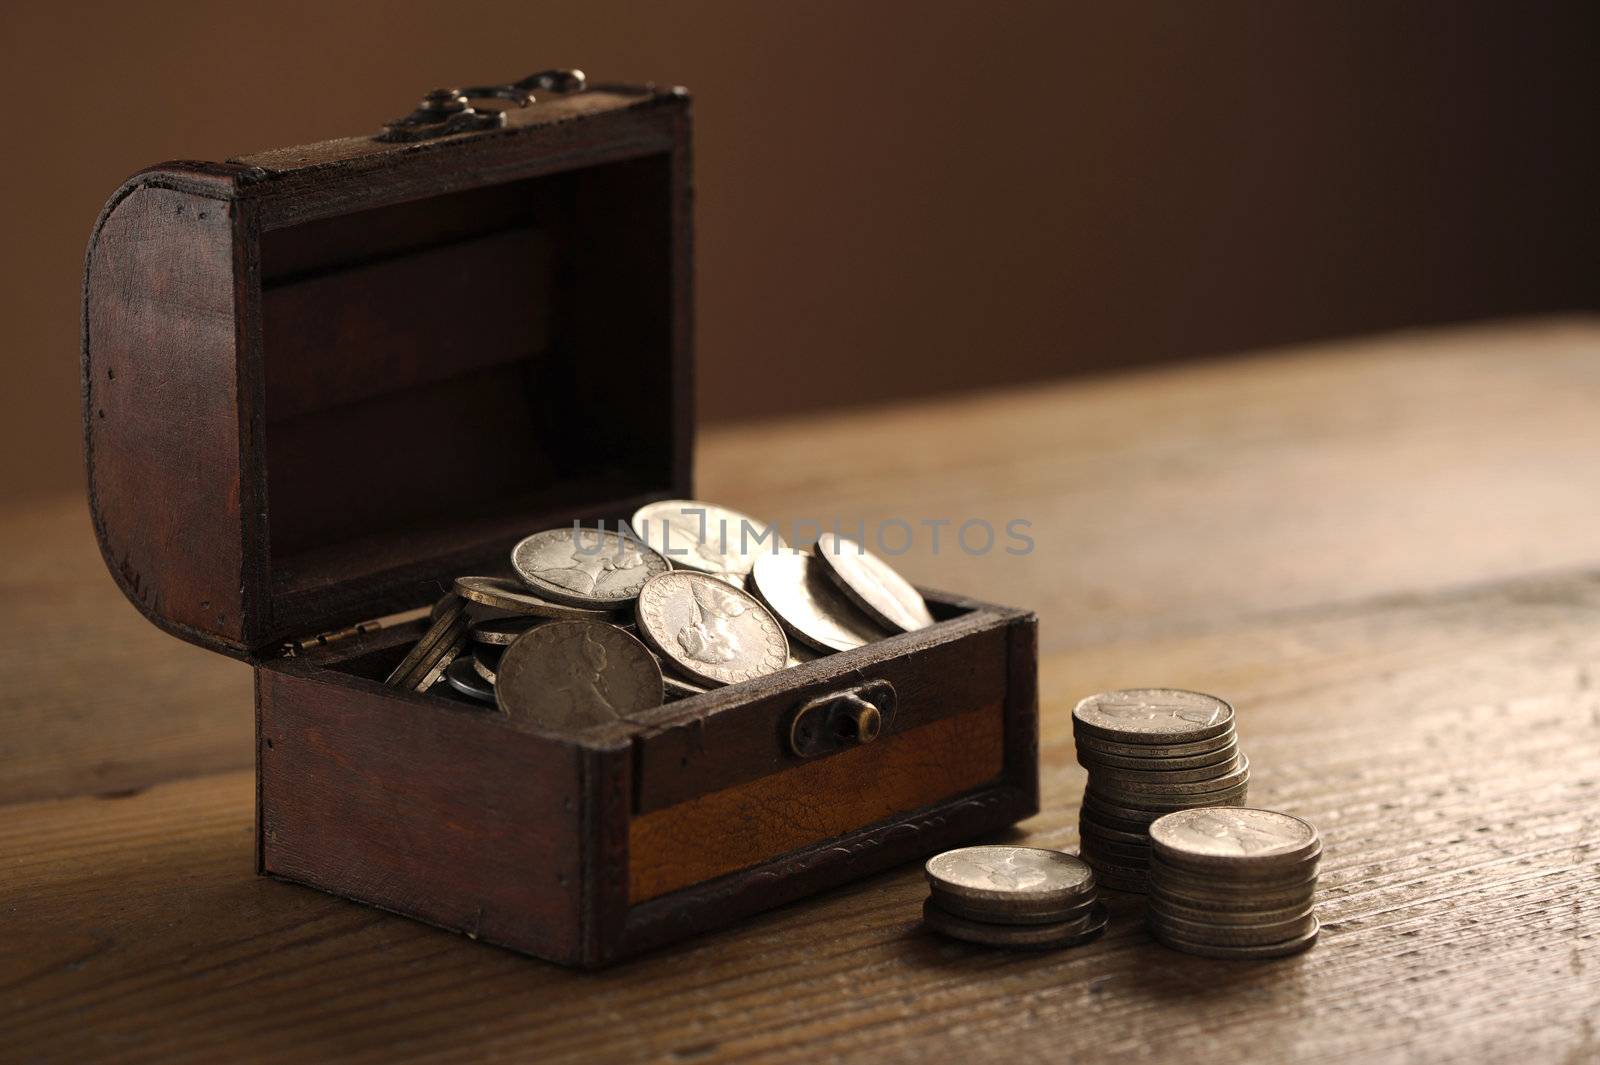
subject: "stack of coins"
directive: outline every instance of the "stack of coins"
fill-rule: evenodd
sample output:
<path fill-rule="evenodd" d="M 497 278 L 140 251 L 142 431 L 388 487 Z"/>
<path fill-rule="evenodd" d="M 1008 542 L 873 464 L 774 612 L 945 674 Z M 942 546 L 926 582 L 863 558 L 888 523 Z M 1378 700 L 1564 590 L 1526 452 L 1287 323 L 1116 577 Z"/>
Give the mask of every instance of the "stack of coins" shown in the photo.
<path fill-rule="evenodd" d="M 1133 892 L 1146 891 L 1150 855 L 1149 824 L 1171 810 L 1239 804 L 1245 799 L 1250 767 L 1236 740 L 1233 707 L 1217 697 L 1183 690 L 1151 688 L 1108 692 L 1084 698 L 1073 711 L 1077 759 L 1088 771 L 1088 781 L 1080 812 L 1080 853 L 1094 868 L 1101 886 Z"/>
<path fill-rule="evenodd" d="M 976 846 L 944 852 L 929 860 L 924 868 L 932 891 L 923 908 L 923 921 L 929 928 L 951 938 L 991 946 L 1040 949 L 1062 948 L 1083 944 L 1099 936 L 1107 923 L 1106 909 L 1097 901 L 1094 871 L 1081 860 L 1059 851 L 1015 846 Z"/>
<path fill-rule="evenodd" d="M 386 678 L 395 687 L 471 701 L 538 728 L 572 731 L 610 722 L 674 699 L 687 698 L 935 623 L 921 595 L 892 569 L 855 542 L 824 534 L 811 552 L 788 547 L 771 528 L 735 511 L 690 499 L 648 503 L 615 529 L 564 527 L 537 532 L 516 544 L 509 560 L 514 577 L 460 576 L 433 609 L 430 625 Z"/>
<path fill-rule="evenodd" d="M 1312 946 L 1320 928 L 1312 908 L 1321 844 L 1316 828 L 1300 818 L 1256 808 L 1187 809 L 1162 816 L 1150 826 L 1151 852 L 1147 921 L 1154 937 L 1171 948 L 1197 955 L 1224 958 L 1271 958 L 1296 953 Z"/>

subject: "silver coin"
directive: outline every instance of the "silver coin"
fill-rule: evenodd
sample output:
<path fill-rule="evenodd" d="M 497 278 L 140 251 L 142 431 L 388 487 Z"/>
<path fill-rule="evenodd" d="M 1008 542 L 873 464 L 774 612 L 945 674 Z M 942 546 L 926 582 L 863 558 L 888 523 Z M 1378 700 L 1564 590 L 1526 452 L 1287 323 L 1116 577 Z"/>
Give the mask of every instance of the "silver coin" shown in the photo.
<path fill-rule="evenodd" d="M 522 616 L 503 616 L 475 622 L 470 627 L 470 637 L 479 644 L 503 647 L 507 646 L 534 626 L 543 623 L 546 619 L 537 616 L 526 615 Z"/>
<path fill-rule="evenodd" d="M 1117 743 L 1146 743 L 1167 745 L 1201 741 L 1221 735 L 1233 727 L 1234 711 L 1228 703 L 1213 696 L 1179 689 L 1147 688 L 1107 692 L 1085 697 L 1073 710 L 1074 732 Z"/>
<path fill-rule="evenodd" d="M 1156 788 L 1171 784 L 1204 782 L 1221 779 L 1238 770 L 1243 764 L 1240 755 L 1236 754 L 1228 760 L 1197 767 L 1180 769 L 1131 769 L 1101 765 L 1080 760 L 1099 780 L 1109 782 L 1114 786 L 1119 782 Z"/>
<path fill-rule="evenodd" d="M 671 569 L 666 559 L 638 541 L 609 530 L 563 527 L 535 533 L 518 543 L 512 551 L 511 563 L 519 578 L 539 597 L 560 603 L 592 609 L 615 609 L 631 605 L 648 579 Z"/>
<path fill-rule="evenodd" d="M 1207 920 L 1195 921 L 1180 917 L 1168 911 L 1158 902 L 1147 903 L 1146 915 L 1148 923 L 1188 940 L 1225 945 L 1260 945 L 1280 942 L 1298 937 L 1308 931 L 1316 919 L 1310 907 L 1290 918 L 1246 924 L 1240 923 L 1218 924 Z"/>
<path fill-rule="evenodd" d="M 1169 863 L 1177 866 L 1230 870 L 1291 868 L 1320 849 L 1320 838 L 1314 826 L 1299 817 L 1267 810 L 1241 807 L 1228 807 L 1170 813 L 1151 825 L 1152 844 Z"/>
<path fill-rule="evenodd" d="M 1265 959 L 1286 956 L 1302 952 L 1314 945 L 1318 937 L 1320 926 L 1313 917 L 1311 929 L 1302 935 L 1280 943 L 1250 946 L 1228 946 L 1196 942 L 1159 928 L 1152 929 L 1152 935 L 1160 942 L 1176 950 L 1199 956 L 1224 959 Z"/>
<path fill-rule="evenodd" d="M 1079 859 L 1064 852 L 1040 848 L 994 845 L 961 848 L 940 853 L 927 861 L 923 870 L 931 886 L 942 894 L 977 904 L 1012 904 L 1022 906 L 1064 906 L 1092 892 L 1094 884 L 1093 872 Z"/>
<path fill-rule="evenodd" d="M 471 656 L 461 657 L 457 656 L 445 672 L 445 679 L 451 688 L 473 699 L 493 705 L 496 701 L 493 682 L 484 679 L 475 668 L 475 661 Z"/>
<path fill-rule="evenodd" d="M 457 595 L 447 594 L 438 601 L 430 613 L 431 623 L 423 634 L 386 678 L 385 683 L 392 686 L 415 689 L 417 680 L 431 668 L 438 655 L 444 652 L 466 628 L 465 610 L 466 604 Z"/>
<path fill-rule="evenodd" d="M 633 513 L 631 532 L 675 567 L 724 577 L 737 586 L 744 588 L 743 580 L 760 557 L 786 551 L 787 547 L 774 527 L 727 508 L 692 500 L 665 500 L 647 504 Z"/>
<path fill-rule="evenodd" d="M 503 655 L 504 648 L 493 645 L 478 645 L 471 656 L 473 667 L 480 677 L 492 685 L 496 682 L 498 664 Z"/>
<path fill-rule="evenodd" d="M 694 684 L 672 675 L 663 669 L 663 682 L 666 698 L 677 699 L 687 698 L 706 693 L 710 689 Z"/>
<path fill-rule="evenodd" d="M 1111 860 L 1130 864 L 1136 866 L 1146 864 L 1150 857 L 1150 849 L 1148 843 L 1142 844 L 1113 839 L 1100 835 L 1092 829 L 1080 829 L 1080 841 Z"/>
<path fill-rule="evenodd" d="M 1206 778 L 1176 781 L 1152 780 L 1127 774 L 1120 775 L 1096 774 L 1091 778 L 1093 787 L 1102 795 L 1137 796 L 1142 804 L 1145 798 L 1174 801 L 1181 797 L 1195 796 L 1233 790 L 1249 780 L 1249 759 L 1241 754 L 1238 761 L 1221 773 Z"/>
<path fill-rule="evenodd" d="M 927 927 L 948 937 L 982 945 L 1013 948 L 1050 949 L 1070 947 L 1091 941 L 1103 932 L 1109 918 L 1103 905 L 1096 904 L 1084 918 L 1059 924 L 1031 925 L 1009 925 L 967 920 L 947 912 L 930 899 L 924 902 L 923 919 Z"/>
<path fill-rule="evenodd" d="M 1188 890 L 1200 892 L 1235 892 L 1270 891 L 1314 882 L 1319 873 L 1320 854 L 1314 855 L 1292 866 L 1271 872 L 1259 871 L 1225 875 L 1208 872 L 1203 873 L 1175 866 L 1165 860 L 1158 851 L 1152 850 L 1149 861 L 1166 882 L 1175 886 L 1184 884 Z"/>
<path fill-rule="evenodd" d="M 1147 904 L 1153 909 L 1159 907 L 1164 913 L 1178 918 L 1205 923 L 1228 925 L 1245 925 L 1286 921 L 1311 913 L 1313 906 L 1309 900 L 1298 900 L 1282 906 L 1257 908 L 1248 910 L 1233 910 L 1199 906 L 1180 902 L 1167 895 L 1152 893 Z"/>
<path fill-rule="evenodd" d="M 1211 806 L 1240 805 L 1248 794 L 1248 778 L 1225 791 L 1169 796 L 1113 791 L 1092 778 L 1085 793 L 1085 802 L 1091 801 L 1099 808 L 1110 815 L 1130 820 L 1144 819 L 1147 823 L 1164 814 L 1182 809 Z"/>
<path fill-rule="evenodd" d="M 684 569 L 658 574 L 647 583 L 637 598 L 636 617 L 640 634 L 681 676 L 710 685 L 733 684 L 774 673 L 788 666 L 789 647 L 782 628 L 767 609 L 751 596 L 709 575 Z"/>
<path fill-rule="evenodd" d="M 1079 827 L 1081 834 L 1092 834 L 1107 840 L 1149 846 L 1148 832 L 1123 829 L 1102 822 L 1085 811 L 1080 811 Z"/>
<path fill-rule="evenodd" d="M 1079 763 L 1092 771 L 1115 770 L 1142 772 L 1166 772 L 1219 766 L 1237 756 L 1240 750 L 1235 733 L 1229 733 L 1224 744 L 1216 749 L 1184 756 L 1131 756 L 1105 753 L 1078 743 L 1076 753 Z"/>
<path fill-rule="evenodd" d="M 413 686 L 415 691 L 426 692 L 439 682 L 448 668 L 457 658 L 468 642 L 464 625 L 449 644 L 441 646 L 425 658 L 422 665 L 418 667 L 417 678 Z"/>
<path fill-rule="evenodd" d="M 855 541 L 824 532 L 818 539 L 812 556 L 822 561 L 824 570 L 850 599 L 875 621 L 893 632 L 907 632 L 932 626 L 934 620 L 919 592 L 891 567 Z"/>
<path fill-rule="evenodd" d="M 1175 875 L 1153 858 L 1146 867 L 1152 890 L 1182 906 L 1209 911 L 1251 912 L 1280 908 L 1297 904 L 1308 905 L 1315 894 L 1317 883 L 1315 875 L 1293 882 L 1264 882 L 1242 886 L 1187 880 Z"/>
<path fill-rule="evenodd" d="M 1121 743 L 1100 739 L 1079 729 L 1075 725 L 1074 734 L 1075 746 L 1080 754 L 1086 753 L 1091 757 L 1102 755 L 1147 759 L 1164 758 L 1178 758 L 1203 755 L 1215 755 L 1237 744 L 1236 729 L 1229 728 L 1213 737 L 1189 743 L 1168 744 L 1154 743 Z"/>
<path fill-rule="evenodd" d="M 944 894 L 936 888 L 930 893 L 930 900 L 941 909 L 954 916 L 969 920 L 995 924 L 1017 924 L 1021 925 L 1058 924 L 1081 920 L 1088 916 L 1096 903 L 1097 893 L 1091 890 L 1081 900 L 1066 906 L 1054 906 L 1046 908 L 1018 907 L 1010 903 L 1000 904 L 995 903 L 979 904 Z"/>
<path fill-rule="evenodd" d="M 532 594 L 519 582 L 500 577 L 465 576 L 454 579 L 455 594 L 479 604 L 515 615 L 531 615 L 557 619 L 609 621 L 617 616 L 613 610 L 590 609 L 555 603 Z"/>
<path fill-rule="evenodd" d="M 1178 907 L 1203 911 L 1214 916 L 1225 914 L 1253 915 L 1286 908 L 1310 906 L 1315 896 L 1316 879 L 1300 884 L 1265 891 L 1258 889 L 1250 892 L 1218 891 L 1205 888 L 1194 889 L 1184 884 L 1176 884 L 1163 874 L 1148 874 L 1150 894 Z"/>
<path fill-rule="evenodd" d="M 840 591 L 813 556 L 797 553 L 762 556 L 756 560 L 751 575 L 755 593 L 767 604 L 792 636 L 823 651 L 842 651 L 887 638 L 891 634 L 871 619 Z"/>
<path fill-rule="evenodd" d="M 662 704 L 663 698 L 662 675 L 654 657 L 638 639 L 613 626 L 592 621 L 558 621 L 532 629 L 507 648 L 496 669 L 496 695 L 499 708 L 512 719 L 549 730 L 569 732 L 620 720 L 629 714 Z"/>

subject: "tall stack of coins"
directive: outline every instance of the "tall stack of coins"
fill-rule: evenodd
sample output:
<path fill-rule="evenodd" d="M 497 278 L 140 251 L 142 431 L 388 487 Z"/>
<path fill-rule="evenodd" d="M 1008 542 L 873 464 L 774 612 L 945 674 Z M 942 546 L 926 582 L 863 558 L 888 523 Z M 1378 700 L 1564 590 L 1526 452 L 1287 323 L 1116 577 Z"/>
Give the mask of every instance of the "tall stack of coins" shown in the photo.
<path fill-rule="evenodd" d="M 1250 767 L 1237 742 L 1232 706 L 1214 696 L 1174 689 L 1148 688 L 1109 692 L 1082 699 L 1073 712 L 1077 759 L 1088 771 L 1088 782 L 1080 811 L 1080 853 L 1094 868 L 1102 886 L 1134 892 L 1146 891 L 1150 857 L 1149 824 L 1164 814 L 1185 808 L 1233 805 L 1245 800 Z"/>
<path fill-rule="evenodd" d="M 1298 817 L 1266 810 L 1242 808 L 1188 809 L 1164 815 L 1150 825 L 1151 855 L 1147 920 L 1152 934 L 1164 944 L 1187 953 L 1220 958 L 1270 958 L 1296 953 L 1312 946 L 1320 929 L 1312 907 L 1322 843 L 1314 826 Z"/>
<path fill-rule="evenodd" d="M 620 530 L 563 527 L 535 533 L 515 545 L 509 562 L 515 577 L 461 576 L 434 607 L 429 628 L 387 677 L 389 685 L 492 705 L 514 720 L 558 731 L 580 730 L 676 699 L 771 674 L 799 663 L 934 623 L 921 594 L 883 562 L 852 541 L 826 535 L 811 552 L 788 547 L 767 527 L 735 511 L 687 499 L 647 504 Z"/>
<path fill-rule="evenodd" d="M 931 890 L 922 914 L 927 927 L 951 938 L 992 946 L 1043 949 L 1077 946 L 1099 936 L 1107 924 L 1107 913 L 1097 900 L 1094 871 L 1081 860 L 1059 851 L 1015 846 L 976 846 L 944 852 L 927 861 L 925 871 Z"/>

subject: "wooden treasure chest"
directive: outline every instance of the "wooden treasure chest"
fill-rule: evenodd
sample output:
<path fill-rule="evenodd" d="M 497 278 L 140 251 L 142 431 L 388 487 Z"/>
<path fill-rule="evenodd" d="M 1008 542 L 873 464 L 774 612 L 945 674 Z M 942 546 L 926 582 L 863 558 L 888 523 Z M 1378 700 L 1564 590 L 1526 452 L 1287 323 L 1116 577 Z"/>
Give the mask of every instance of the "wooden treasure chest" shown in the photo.
<path fill-rule="evenodd" d="M 256 676 L 258 870 L 564 964 L 598 966 L 1006 827 L 1037 810 L 1036 627 L 1031 613 L 926 592 L 936 624 L 567 735 L 521 727 L 490 709 L 382 683 L 429 623 L 424 611 L 458 573 L 508 574 L 511 546 L 538 528 L 625 519 L 647 501 L 692 497 L 693 373 L 690 100 L 681 89 L 587 85 L 577 72 L 549 72 L 515 85 L 430 94 L 416 113 L 371 134 L 214 163 L 174 162 L 139 172 L 111 196 L 90 237 L 84 283 L 82 371 L 89 499 L 104 559 L 126 596 L 153 622 L 182 639 L 249 661 Z M 866 701 L 883 713 L 876 736 L 827 730 L 798 745 L 796 727 Z"/>

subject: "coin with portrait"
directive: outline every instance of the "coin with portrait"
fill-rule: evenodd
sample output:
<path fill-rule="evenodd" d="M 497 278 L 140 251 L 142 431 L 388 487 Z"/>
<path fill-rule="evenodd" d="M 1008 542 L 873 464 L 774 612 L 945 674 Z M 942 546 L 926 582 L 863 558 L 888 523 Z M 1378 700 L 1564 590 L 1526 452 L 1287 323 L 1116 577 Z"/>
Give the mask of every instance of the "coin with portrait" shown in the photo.
<path fill-rule="evenodd" d="M 778 621 L 755 598 L 710 575 L 687 570 L 677 570 L 652 577 L 639 594 L 636 613 L 640 635 L 681 675 L 711 685 L 732 684 L 773 673 L 786 667 L 789 659 L 788 641 Z"/>
<path fill-rule="evenodd" d="M 636 540 L 609 530 L 563 527 L 533 534 L 517 544 L 512 553 L 512 566 L 519 577 L 536 595 L 561 603 L 596 609 L 612 609 L 632 603 L 649 577 L 669 571 L 668 560 Z"/>
<path fill-rule="evenodd" d="M 556 621 L 532 629 L 507 647 L 495 670 L 495 689 L 498 708 L 513 720 L 553 731 L 569 732 L 619 720 L 628 714 L 660 705 L 663 700 L 662 673 L 650 651 L 636 638 L 613 625 L 588 621 Z"/>
<path fill-rule="evenodd" d="M 784 552 L 787 548 L 774 527 L 734 510 L 695 500 L 662 500 L 641 506 L 632 516 L 631 527 L 633 534 L 669 561 L 673 567 L 718 575 L 737 585 L 749 574 L 759 557 Z"/>
<path fill-rule="evenodd" d="M 855 541 L 828 532 L 819 537 L 813 552 L 842 591 L 874 620 L 894 632 L 907 632 L 931 626 L 934 620 L 919 592 L 893 568 Z"/>

